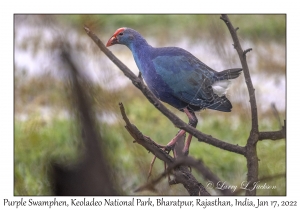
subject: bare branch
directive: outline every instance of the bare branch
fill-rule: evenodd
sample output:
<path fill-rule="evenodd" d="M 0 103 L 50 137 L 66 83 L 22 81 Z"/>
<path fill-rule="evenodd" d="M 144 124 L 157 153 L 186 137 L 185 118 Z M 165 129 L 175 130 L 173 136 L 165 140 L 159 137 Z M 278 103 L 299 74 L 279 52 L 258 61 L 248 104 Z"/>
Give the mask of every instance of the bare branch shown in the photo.
<path fill-rule="evenodd" d="M 175 161 L 171 164 L 170 164 L 168 168 L 156 178 L 150 182 L 147 183 L 137 189 L 136 192 L 144 190 L 149 190 L 156 191 L 154 187 L 154 185 L 158 184 L 160 180 L 166 176 L 168 174 L 172 172 L 172 170 L 179 166 L 183 165 L 195 168 L 200 174 L 202 174 L 205 179 L 210 181 L 214 183 L 214 186 L 218 186 L 219 183 L 225 183 L 219 179 L 208 167 L 206 167 L 202 160 L 197 160 L 189 156 L 188 157 L 184 156 L 180 157 L 175 159 Z M 225 190 L 220 190 L 221 194 L 226 195 L 233 195 L 233 193 L 228 189 L 223 189 Z M 179 184 L 177 183 L 176 183 L 176 179 L 175 179 L 170 182 L 170 186 L 172 184 Z"/>
<path fill-rule="evenodd" d="M 252 117 L 252 128 L 254 131 L 258 131 L 258 127 L 257 108 L 255 94 L 251 78 L 250 73 L 246 59 L 246 53 L 243 51 L 236 32 L 237 32 L 231 23 L 227 15 L 223 15 L 219 18 L 221 19 L 225 22 L 228 28 L 233 40 L 235 48 L 236 49 L 240 59 L 242 66 L 246 83 L 248 90 L 250 98 L 251 111 Z M 245 51 L 246 52 L 252 50 L 251 48 Z"/>
<path fill-rule="evenodd" d="M 281 131 L 277 131 L 261 132 L 259 134 L 259 140 L 280 140 L 285 138 L 284 130 L 279 130 Z"/>
<path fill-rule="evenodd" d="M 259 135 L 258 124 L 258 117 L 256 99 L 255 94 L 255 90 L 253 86 L 246 58 L 246 53 L 250 51 L 251 48 L 245 51 L 244 52 L 242 48 L 237 35 L 237 32 L 231 23 L 227 15 L 222 15 L 221 18 L 226 24 L 232 37 L 234 44 L 236 50 L 239 56 L 241 62 L 248 91 L 250 99 L 251 112 L 252 120 L 252 125 L 249 137 L 248 138 L 246 148 L 246 155 L 248 172 L 247 177 L 249 183 L 254 184 L 258 179 L 258 159 L 257 155 L 256 144 L 258 140 Z M 251 191 L 246 191 L 246 195 L 256 195 L 256 189 Z"/>
<path fill-rule="evenodd" d="M 173 169 L 173 173 L 175 177 L 176 182 L 183 184 L 183 185 L 191 195 L 210 195 L 202 184 L 197 182 L 197 181 L 190 172 L 187 167 L 181 166 L 174 168 L 170 167 L 175 161 L 171 156 L 164 151 L 153 141 L 149 137 L 145 136 L 139 131 L 135 125 L 131 124 L 127 116 L 126 115 L 124 107 L 122 103 L 119 104 L 121 113 L 126 124 L 126 128 L 131 135 L 136 141 L 138 143 L 144 147 L 158 158 L 165 162 L 172 170 Z M 161 178 L 157 178 L 152 185 L 147 184 L 143 186 L 138 189 L 139 191 L 145 189 L 154 189 L 153 185 L 158 182 Z M 166 174 L 170 172 L 167 170 Z"/>
<path fill-rule="evenodd" d="M 214 186 L 218 186 L 218 183 L 225 183 L 206 166 L 205 165 L 202 160 L 197 160 L 189 156 L 187 157 L 184 156 L 177 159 L 176 160 L 173 164 L 172 166 L 181 165 L 186 165 L 195 168 L 199 173 L 203 175 L 205 179 L 210 181 L 214 183 Z M 229 189 L 225 189 L 221 191 L 220 192 L 224 195 L 232 195 L 232 193 Z"/>
<path fill-rule="evenodd" d="M 247 49 L 243 52 L 244 57 L 245 56 L 247 56 L 245 55 L 253 49 L 251 48 L 249 48 Z"/>
<path fill-rule="evenodd" d="M 273 104 L 271 105 L 275 116 L 277 118 L 279 125 L 281 129 L 282 130 L 274 131 L 269 131 L 259 132 L 259 136 L 258 139 L 261 140 L 280 140 L 286 138 L 286 120 L 284 120 L 284 125 L 282 126 L 280 117 L 276 107 L 275 104 Z"/>

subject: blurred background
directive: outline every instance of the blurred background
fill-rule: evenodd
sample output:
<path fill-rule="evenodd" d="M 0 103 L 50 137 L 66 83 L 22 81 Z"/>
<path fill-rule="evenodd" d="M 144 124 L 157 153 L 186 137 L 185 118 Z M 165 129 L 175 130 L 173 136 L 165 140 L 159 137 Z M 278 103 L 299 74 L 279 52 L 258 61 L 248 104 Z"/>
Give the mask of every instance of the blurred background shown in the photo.
<path fill-rule="evenodd" d="M 219 15 L 15 15 L 14 48 L 14 118 L 14 195 L 51 195 L 49 175 L 49 162 L 54 159 L 62 163 L 69 164 L 76 162 L 79 158 L 80 142 L 78 127 L 73 112 L 65 69 L 59 63 L 59 49 L 64 42 L 70 46 L 70 51 L 82 76 L 91 82 L 86 87 L 93 100 L 93 106 L 99 126 L 99 132 L 105 142 L 107 159 L 112 169 L 112 176 L 121 193 L 125 195 L 189 195 L 182 186 L 169 186 L 165 178 L 158 187 L 156 193 L 147 191 L 137 193 L 133 191 L 146 182 L 149 166 L 153 156 L 141 146 L 133 143 L 133 139 L 126 131 L 119 109 L 119 102 L 123 103 L 129 118 L 142 132 L 160 144 L 167 144 L 178 130 L 167 118 L 162 115 L 100 50 L 84 31 L 83 26 L 88 26 L 105 44 L 118 27 L 129 27 L 139 31 L 151 45 L 156 47 L 175 46 L 186 49 L 212 68 L 218 71 L 241 66 L 229 32 Z M 243 49 L 252 48 L 251 52 L 247 54 L 247 60 L 255 90 L 258 108 L 260 131 L 279 130 L 286 116 L 286 15 L 228 15 L 234 27 L 239 27 L 238 34 Z M 199 121 L 197 128 L 204 133 L 233 144 L 245 145 L 251 128 L 251 118 L 249 98 L 243 75 L 233 82 L 227 95 L 233 106 L 232 113 L 224 113 L 211 110 L 204 110 L 197 114 Z M 193 140 L 190 149 L 190 155 L 198 159 L 202 159 L 206 166 L 229 185 L 240 185 L 246 178 L 247 171 L 245 157 Z M 259 177 L 271 176 L 286 172 L 286 145 L 285 140 L 276 141 L 266 140 L 258 143 Z M 109 49 L 133 71 L 139 73 L 128 47 L 115 45 Z M 286 195 L 286 181 L 283 177 L 265 182 L 276 189 L 264 189 L 256 191 L 258 195 Z M 157 160 L 154 166 L 152 178 L 164 171 L 163 162 Z M 193 175 L 206 187 L 207 180 L 193 170 Z M 187 122 L 186 116 L 168 105 L 165 105 L 177 115 Z M 220 194 L 211 188 L 210 194 Z"/>

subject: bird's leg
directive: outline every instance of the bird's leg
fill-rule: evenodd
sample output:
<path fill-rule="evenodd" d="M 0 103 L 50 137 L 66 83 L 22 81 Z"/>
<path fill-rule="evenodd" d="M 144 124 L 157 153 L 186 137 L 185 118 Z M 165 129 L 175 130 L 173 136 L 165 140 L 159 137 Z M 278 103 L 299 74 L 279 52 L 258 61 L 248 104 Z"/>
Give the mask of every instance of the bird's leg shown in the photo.
<path fill-rule="evenodd" d="M 148 174 L 147 181 L 148 181 L 151 175 L 151 174 L 155 160 L 156 160 L 156 157 L 155 154 L 150 164 L 150 166 Z"/>
<path fill-rule="evenodd" d="M 168 151 L 172 150 L 174 148 L 175 144 L 178 140 L 180 138 L 184 135 L 185 135 L 186 131 L 182 130 L 180 130 L 174 138 L 166 145 L 165 150 Z M 191 127 L 196 127 L 198 122 L 198 120 L 194 112 L 190 110 L 187 109 L 189 108 L 184 108 L 183 111 L 185 112 L 189 119 L 189 125 L 193 126 Z M 188 156 L 189 148 L 192 138 L 192 136 L 193 135 L 189 134 L 183 150 L 183 153 Z"/>
<path fill-rule="evenodd" d="M 193 111 L 189 111 L 186 107 L 184 110 L 184 111 L 188 117 L 189 119 L 189 125 L 190 125 L 195 128 L 197 126 L 198 120 L 194 112 Z M 189 147 L 192 139 L 192 135 L 190 134 L 189 134 L 187 139 L 185 143 L 185 145 L 183 149 L 183 154 L 187 156 L 189 152 Z"/>
<path fill-rule="evenodd" d="M 183 153 L 186 157 L 189 153 L 189 147 L 192 139 L 192 135 L 190 134 L 189 134 L 187 139 L 185 143 L 185 145 L 183 149 Z"/>
<path fill-rule="evenodd" d="M 174 138 L 165 146 L 165 150 L 168 151 L 172 150 L 173 149 L 175 145 L 178 140 L 179 139 L 183 136 L 185 135 L 186 131 L 182 130 L 180 130 Z"/>
<path fill-rule="evenodd" d="M 174 153 L 174 157 L 176 156 L 176 151 L 174 152 L 174 148 L 177 141 L 186 134 L 186 131 L 182 130 L 180 130 L 177 134 L 166 146 L 158 145 L 160 147 L 168 153 L 169 153 L 172 149 Z M 194 112 L 185 108 L 182 110 L 185 112 L 189 119 L 189 125 L 193 126 L 191 127 L 196 127 L 198 122 L 198 120 Z M 188 155 L 189 151 L 189 147 L 192 139 L 192 135 L 190 134 L 189 134 L 184 146 L 183 150 L 183 154 L 186 155 Z M 151 175 L 151 173 L 156 157 L 157 156 L 154 156 L 151 162 L 150 167 L 148 174 L 148 180 Z M 165 164 L 165 168 L 166 170 L 166 166 Z M 168 178 L 169 179 L 170 179 L 169 175 Z"/>

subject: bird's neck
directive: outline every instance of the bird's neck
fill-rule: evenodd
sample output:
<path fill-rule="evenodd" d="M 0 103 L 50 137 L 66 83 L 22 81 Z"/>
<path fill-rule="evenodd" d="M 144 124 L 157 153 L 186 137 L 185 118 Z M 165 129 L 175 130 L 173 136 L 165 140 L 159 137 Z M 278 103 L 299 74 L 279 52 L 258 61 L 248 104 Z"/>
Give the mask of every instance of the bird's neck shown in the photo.
<path fill-rule="evenodd" d="M 150 47 L 151 47 L 144 38 L 140 37 L 135 37 L 135 40 L 132 42 L 131 42 L 127 45 L 128 47 L 132 52 L 142 50 L 146 50 Z"/>
<path fill-rule="evenodd" d="M 148 60 L 149 62 L 151 55 L 151 51 L 153 48 L 145 41 L 147 40 L 141 39 L 143 40 L 138 40 L 138 41 L 133 43 L 129 48 L 132 52 L 134 59 L 141 73 L 144 74 L 146 70 L 144 65 L 141 64 L 143 63 L 147 63 Z"/>

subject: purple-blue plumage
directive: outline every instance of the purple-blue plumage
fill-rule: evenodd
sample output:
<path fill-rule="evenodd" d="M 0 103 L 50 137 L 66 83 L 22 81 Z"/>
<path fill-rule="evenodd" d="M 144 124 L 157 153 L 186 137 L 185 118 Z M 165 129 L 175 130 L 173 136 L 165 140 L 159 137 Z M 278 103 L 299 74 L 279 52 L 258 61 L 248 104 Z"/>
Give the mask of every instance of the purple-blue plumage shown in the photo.
<path fill-rule="evenodd" d="M 132 52 L 135 61 L 147 85 L 154 95 L 162 101 L 167 103 L 176 108 L 186 113 L 189 119 L 189 124 L 195 128 L 198 121 L 194 112 L 206 108 L 227 112 L 231 111 L 232 105 L 225 95 L 231 79 L 237 78 L 242 70 L 241 68 L 229 69 L 218 73 L 206 65 L 186 50 L 180 48 L 174 47 L 155 48 L 149 45 L 145 39 L 135 30 L 128 28 L 119 28 L 113 35 L 106 44 L 107 47 L 116 44 L 122 44 L 127 46 Z M 167 145 L 164 149 L 169 150 L 173 148 L 178 139 L 185 135 L 185 131 L 181 130 Z M 188 154 L 190 144 L 193 135 L 189 134 L 183 150 L 184 154 Z"/>
<path fill-rule="evenodd" d="M 186 50 L 176 47 L 171 47 L 155 48 L 149 45 L 145 39 L 135 30 L 128 28 L 119 28 L 108 42 L 106 46 L 110 46 L 114 44 L 122 44 L 127 46 L 132 52 L 135 61 L 148 87 L 159 99 L 182 111 L 187 106 L 190 110 L 197 111 L 206 108 L 227 112 L 231 111 L 232 105 L 225 95 L 229 83 L 223 83 L 223 87 L 219 87 L 220 93 L 218 94 L 214 88 L 214 84 L 218 81 L 232 79 L 238 77 L 242 69 L 240 68 L 226 70 L 222 72 L 217 72 L 206 65 Z M 222 88 L 224 89 L 224 93 L 222 93 Z"/>

